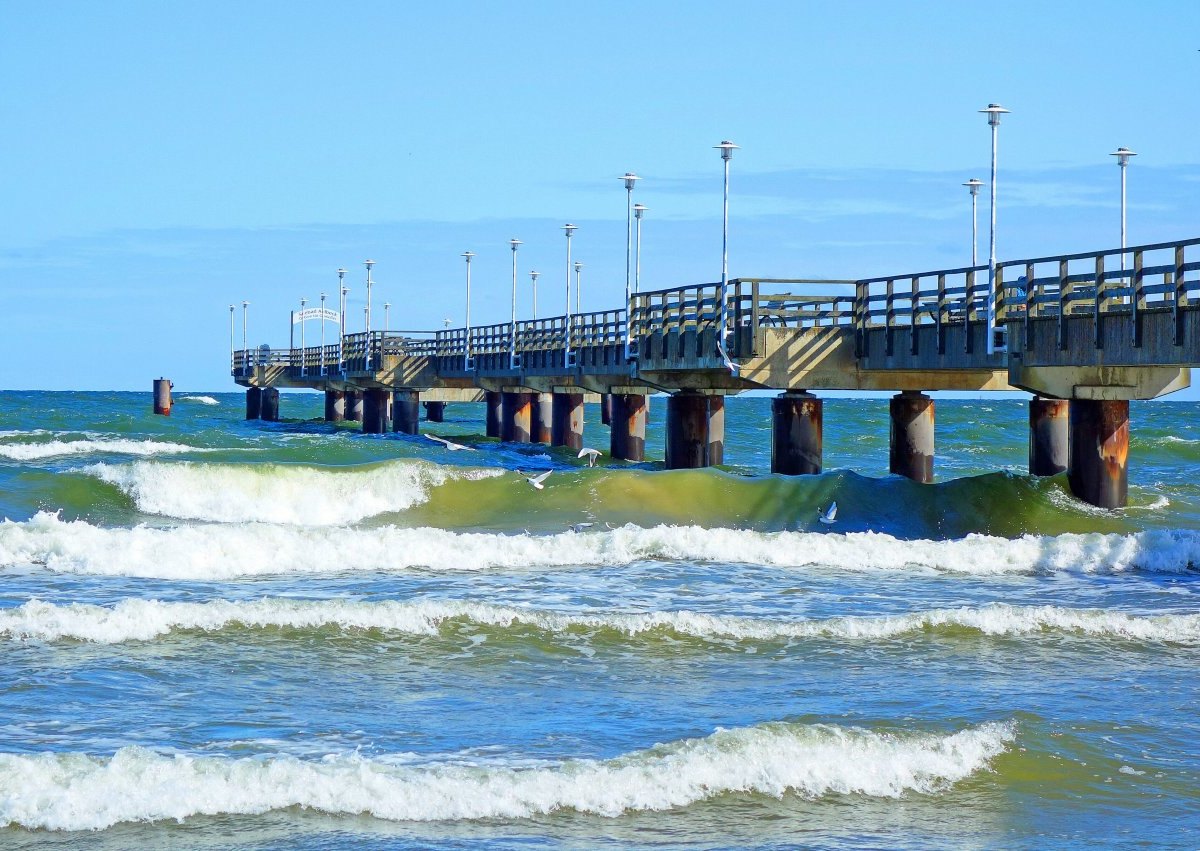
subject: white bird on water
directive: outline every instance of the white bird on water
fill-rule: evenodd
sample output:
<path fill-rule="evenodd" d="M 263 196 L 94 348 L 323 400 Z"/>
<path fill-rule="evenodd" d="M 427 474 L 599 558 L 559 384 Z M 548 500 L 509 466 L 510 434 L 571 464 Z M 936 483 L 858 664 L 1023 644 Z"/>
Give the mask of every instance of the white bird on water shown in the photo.
<path fill-rule="evenodd" d="M 818 508 L 819 520 L 822 524 L 831 525 L 836 522 L 837 508 L 837 504 L 834 500 L 826 511 Z"/>
<path fill-rule="evenodd" d="M 456 443 L 435 435 L 429 434 L 423 435 L 431 440 L 442 444 L 451 451 L 458 451 L 462 450 L 471 451 L 477 451 L 474 447 L 470 447 L 462 444 Z"/>
<path fill-rule="evenodd" d="M 552 470 L 548 470 L 536 476 L 526 477 L 526 481 L 530 483 L 534 488 L 540 490 L 544 488 L 543 482 L 550 476 L 553 471 Z"/>
<path fill-rule="evenodd" d="M 587 457 L 589 467 L 594 467 L 601 453 L 599 450 L 585 447 L 586 448 L 581 449 L 577 457 L 582 458 Z"/>
<path fill-rule="evenodd" d="M 580 533 L 595 525 L 595 522 L 581 522 L 573 524 L 570 528 L 571 532 Z"/>

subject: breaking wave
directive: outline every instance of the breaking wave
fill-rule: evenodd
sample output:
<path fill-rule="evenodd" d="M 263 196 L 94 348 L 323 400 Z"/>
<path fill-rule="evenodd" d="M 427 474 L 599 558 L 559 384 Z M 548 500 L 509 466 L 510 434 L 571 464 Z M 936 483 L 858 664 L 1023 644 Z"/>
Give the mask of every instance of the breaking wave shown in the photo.
<path fill-rule="evenodd" d="M 732 793 L 813 798 L 836 794 L 896 798 L 906 793 L 936 794 L 984 769 L 1016 739 L 1013 722 L 991 722 L 950 734 L 877 732 L 859 728 L 774 722 L 743 728 L 719 729 L 707 737 L 681 740 L 605 760 L 582 759 L 514 765 L 502 761 L 412 764 L 412 755 L 370 758 L 355 754 L 304 760 L 289 756 L 242 758 L 159 754 L 139 747 L 121 748 L 110 759 L 81 754 L 0 755 L 0 824 L 51 830 L 100 830 L 121 822 L 179 820 L 199 815 L 257 814 L 296 806 L 333 814 L 366 814 L 393 822 L 527 817 L 567 810 L 616 817 L 626 812 L 667 810 Z"/>
<path fill-rule="evenodd" d="M 458 623 L 491 629 L 531 628 L 550 634 L 613 632 L 629 637 L 668 633 L 706 640 L 760 641 L 823 638 L 871 641 L 925 632 L 970 632 L 990 636 L 1018 636 L 1054 632 L 1100 638 L 1193 644 L 1200 643 L 1200 614 L 1140 616 L 1114 611 L 1043 606 L 993 605 L 932 610 L 885 616 L 853 616 L 800 620 L 730 616 L 691 611 L 611 612 L 557 612 L 463 600 L 365 601 L 270 598 L 248 601 L 169 602 L 131 598 L 110 607 L 88 604 L 55 605 L 37 599 L 0 611 L 0 634 L 19 639 L 57 640 L 69 639 L 108 644 L 149 640 L 177 631 L 215 632 L 233 628 L 311 630 L 332 628 L 348 631 L 374 631 L 433 636 Z"/>
<path fill-rule="evenodd" d="M 220 404 L 218 400 L 213 397 L 205 395 L 196 395 L 194 396 L 183 396 L 177 401 L 182 402 L 191 402 L 211 406 L 216 406 Z"/>
<path fill-rule="evenodd" d="M 106 528 L 40 511 L 31 521 L 0 521 L 0 566 L 42 564 L 53 571 L 202 580 L 212 580 L 257 575 L 427 568 L 444 571 L 463 571 L 627 564 L 649 560 L 755 564 L 778 567 L 873 571 L 923 571 L 974 575 L 1125 572 L 1182 573 L 1200 565 L 1200 533 L 1182 530 L 1151 530 L 1128 535 L 1091 533 L 1009 539 L 977 534 L 951 540 L 904 540 L 882 533 L 845 533 L 771 532 L 690 526 L 622 527 L 604 531 L 544 535 L 453 532 L 434 528 L 402 528 L 390 525 L 373 528 L 308 527 L 260 523 L 201 524 L 172 527 Z M 193 498 L 219 511 L 221 493 L 211 496 L 196 493 Z M 355 514 L 371 504 L 355 503 Z"/>
<path fill-rule="evenodd" d="M 166 454 L 199 453 L 218 451 L 210 448 L 200 448 L 182 444 L 160 441 L 117 438 L 90 438 L 77 440 L 56 440 L 37 442 L 13 442 L 0 444 L 0 457 L 21 461 L 39 460 L 47 458 L 88 454 L 121 454 L 139 456 L 150 456 Z"/>

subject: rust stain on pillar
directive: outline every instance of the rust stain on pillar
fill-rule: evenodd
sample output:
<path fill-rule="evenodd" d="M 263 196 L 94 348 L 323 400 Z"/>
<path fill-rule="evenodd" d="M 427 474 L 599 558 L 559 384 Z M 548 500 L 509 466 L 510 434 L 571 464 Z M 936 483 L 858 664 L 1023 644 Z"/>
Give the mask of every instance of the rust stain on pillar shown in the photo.
<path fill-rule="evenodd" d="M 503 401 L 502 439 L 506 441 L 528 443 L 531 437 L 531 414 L 533 394 L 522 392 L 506 393 Z"/>
<path fill-rule="evenodd" d="M 345 417 L 346 421 L 362 422 L 363 418 L 363 391 L 345 391 Z"/>
<path fill-rule="evenodd" d="M 1072 493 L 1081 500 L 1102 508 L 1118 508 L 1127 505 L 1127 470 L 1129 439 L 1129 402 L 1124 400 L 1071 400 L 1070 405 L 1070 459 L 1068 478 Z"/>
<path fill-rule="evenodd" d="M 709 465 L 721 465 L 724 461 L 725 404 L 725 398 L 721 395 L 710 395 L 708 399 L 707 448 L 708 454 L 707 461 Z"/>
<path fill-rule="evenodd" d="M 153 405 L 154 413 L 160 415 L 169 416 L 171 411 L 172 403 L 172 399 L 171 394 L 172 384 L 170 380 L 164 378 L 160 378 L 153 381 Z"/>
<path fill-rule="evenodd" d="M 610 451 L 611 457 L 630 461 L 639 462 L 644 460 L 647 397 L 640 394 L 613 394 L 611 412 Z"/>
<path fill-rule="evenodd" d="M 531 442 L 550 444 L 552 440 L 553 410 L 553 393 L 534 393 L 532 397 L 531 420 Z"/>
<path fill-rule="evenodd" d="M 569 393 L 554 393 L 552 401 L 552 421 L 551 442 L 552 446 L 563 446 L 577 451 L 583 447 L 584 401 L 583 394 Z"/>
<path fill-rule="evenodd" d="M 485 398 L 485 422 L 486 436 L 498 438 L 502 437 L 503 405 L 503 394 L 495 391 L 486 391 Z"/>
<path fill-rule="evenodd" d="M 1036 476 L 1051 476 L 1065 471 L 1069 465 L 1069 402 L 1065 400 L 1034 397 L 1029 404 L 1029 473 Z"/>
<path fill-rule="evenodd" d="M 823 456 L 823 400 L 812 394 L 802 391 L 790 391 L 772 400 L 773 427 L 772 460 L 772 472 L 787 475 L 819 474 L 822 470 Z"/>
<path fill-rule="evenodd" d="M 890 471 L 922 483 L 933 482 L 934 438 L 934 403 L 931 397 L 917 391 L 904 391 L 890 399 Z"/>

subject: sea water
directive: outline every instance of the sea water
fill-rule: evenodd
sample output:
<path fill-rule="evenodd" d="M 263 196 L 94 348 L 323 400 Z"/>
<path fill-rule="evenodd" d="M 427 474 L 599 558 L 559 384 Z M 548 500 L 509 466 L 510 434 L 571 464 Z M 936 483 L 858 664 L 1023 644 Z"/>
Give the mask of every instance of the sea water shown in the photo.
<path fill-rule="evenodd" d="M 445 421 L 421 426 L 474 449 L 455 453 L 424 437 L 359 435 L 355 424 L 324 424 L 318 394 L 283 394 L 281 423 L 244 422 L 241 393 L 180 394 L 170 418 L 152 416 L 150 393 L 0 393 L 0 847 L 11 848 L 287 848 L 572 847 L 1068 848 L 1200 846 L 1200 481 L 1200 404 L 1163 402 L 1133 404 L 1129 508 L 1105 512 L 1075 501 L 1062 478 L 1026 476 L 1027 407 L 1021 399 L 937 400 L 937 484 L 923 486 L 887 474 L 886 399 L 827 399 L 823 476 L 770 476 L 770 399 L 732 398 L 727 405 L 726 467 L 692 472 L 608 460 L 591 469 L 567 450 L 484 439 L 482 405 L 449 404 Z M 665 400 L 652 399 L 646 454 L 661 459 Z M 607 450 L 608 434 L 590 405 L 584 443 Z M 837 523 L 819 524 L 817 510 L 837 500 Z M 554 470 L 540 492 L 524 476 Z"/>

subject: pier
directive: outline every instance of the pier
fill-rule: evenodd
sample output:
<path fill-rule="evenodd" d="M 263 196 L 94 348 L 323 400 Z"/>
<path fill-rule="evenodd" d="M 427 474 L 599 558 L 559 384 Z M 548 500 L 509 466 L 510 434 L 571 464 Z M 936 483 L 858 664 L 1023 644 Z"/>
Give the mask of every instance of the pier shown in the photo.
<path fill-rule="evenodd" d="M 1048 476 L 1066 471 L 1073 494 L 1092 505 L 1113 509 L 1126 504 L 1130 401 L 1152 399 L 1190 386 L 1190 368 L 1200 361 L 1200 238 L 1181 241 L 998 263 L 992 288 L 987 265 L 864 279 L 831 280 L 744 278 L 635 293 L 622 309 L 420 333 L 372 332 L 345 335 L 335 343 L 316 347 L 233 350 L 232 376 L 247 389 L 246 418 L 279 419 L 279 387 L 325 391 L 327 420 L 361 420 L 364 433 L 393 430 L 415 435 L 422 405 L 436 422 L 445 402 L 485 402 L 485 434 L 511 441 L 582 447 L 584 401 L 605 403 L 613 458 L 642 462 L 651 394 L 666 393 L 666 467 L 695 468 L 723 463 L 725 396 L 752 390 L 774 390 L 772 472 L 789 475 L 816 474 L 822 470 L 822 390 L 893 391 L 890 407 L 890 471 L 918 481 L 932 482 L 935 462 L 935 402 L 926 391 L 1030 391 L 1030 473 Z"/>

